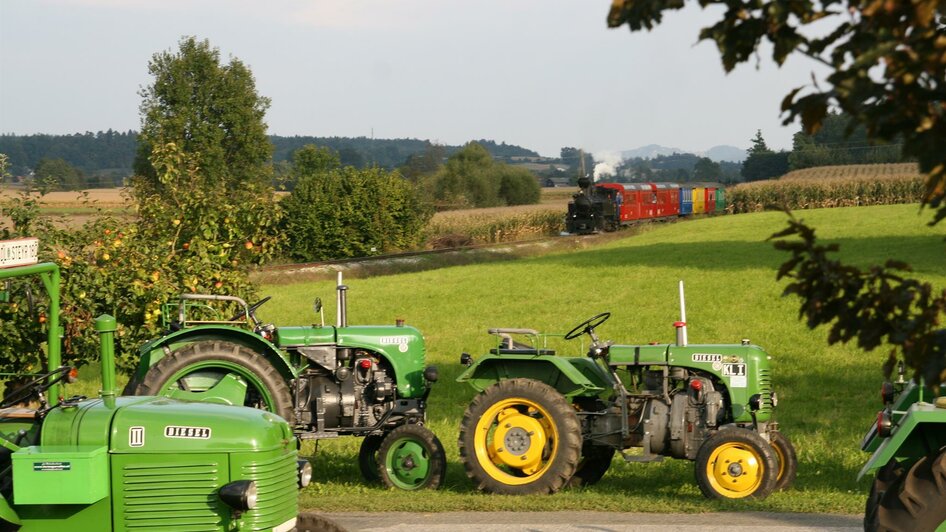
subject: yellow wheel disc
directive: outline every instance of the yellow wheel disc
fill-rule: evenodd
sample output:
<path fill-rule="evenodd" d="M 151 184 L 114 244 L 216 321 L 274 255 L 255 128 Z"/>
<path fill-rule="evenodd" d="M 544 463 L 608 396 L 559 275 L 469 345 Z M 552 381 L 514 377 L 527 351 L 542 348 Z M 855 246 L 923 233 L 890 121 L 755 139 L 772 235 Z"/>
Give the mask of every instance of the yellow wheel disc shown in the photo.
<path fill-rule="evenodd" d="M 543 475 L 557 454 L 559 441 L 557 429 L 551 421 L 550 414 L 537 403 L 524 398 L 510 398 L 494 403 L 475 424 L 474 449 L 477 461 L 487 474 L 494 479 L 508 485 L 523 485 L 534 481 Z"/>
<path fill-rule="evenodd" d="M 760 457 L 749 445 L 736 442 L 729 442 L 721 445 L 713 451 L 706 466 L 707 478 L 714 489 L 722 496 L 728 498 L 742 498 L 752 495 L 760 486 L 763 480 L 764 466 Z"/>

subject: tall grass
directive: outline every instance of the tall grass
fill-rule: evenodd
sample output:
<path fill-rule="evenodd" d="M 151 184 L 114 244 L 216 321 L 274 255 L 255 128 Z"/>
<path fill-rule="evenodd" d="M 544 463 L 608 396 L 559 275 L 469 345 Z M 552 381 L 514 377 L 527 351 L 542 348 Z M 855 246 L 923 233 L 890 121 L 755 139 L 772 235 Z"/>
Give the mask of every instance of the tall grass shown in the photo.
<path fill-rule="evenodd" d="M 861 513 L 870 482 L 854 480 L 866 458 L 857 445 L 877 411 L 883 353 L 862 353 L 853 346 L 827 346 L 825 330 L 809 331 L 797 318 L 798 300 L 780 297 L 783 285 L 774 281 L 776 269 L 788 256 L 774 250 L 766 238 L 784 227 L 786 219 L 782 213 L 768 212 L 740 216 L 699 219 L 688 223 L 652 226 L 639 233 L 596 248 L 521 260 L 349 281 L 349 319 L 352 324 L 392 323 L 402 317 L 425 333 L 429 360 L 440 367 L 441 377 L 430 398 L 429 421 L 447 449 L 448 471 L 445 490 L 420 494 L 384 490 L 362 483 L 357 467 L 358 439 L 350 438 L 321 442 L 314 460 L 316 481 L 303 492 L 303 506 L 328 511 L 363 510 L 389 511 L 514 510 L 714 511 L 743 509 Z M 461 351 L 477 356 L 492 346 L 487 327 L 524 327 L 563 332 L 590 316 L 603 311 L 613 312 L 612 319 L 598 330 L 600 337 L 621 343 L 672 342 L 677 315 L 676 282 L 685 280 L 691 343 L 731 343 L 746 338 L 766 348 L 773 358 L 773 381 L 780 398 L 777 416 L 783 430 L 796 445 L 800 464 L 795 488 L 762 501 L 709 501 L 702 498 L 694 482 L 693 463 L 674 459 L 656 464 L 626 464 L 618 457 L 599 485 L 549 496 L 513 497 L 477 494 L 463 473 L 456 445 L 460 417 L 474 393 L 467 385 L 453 382 L 462 369 L 458 361 Z M 929 212 L 920 213 L 917 204 L 806 211 L 802 216 L 823 239 L 841 244 L 842 258 L 864 266 L 894 256 L 910 260 L 918 276 L 946 288 L 942 227 L 928 228 Z M 310 302 L 317 295 L 328 301 L 326 316 L 333 314 L 331 281 L 264 288 L 275 299 L 260 309 L 261 317 L 278 324 L 306 324 L 315 321 Z M 574 344 L 570 354 L 580 354 L 581 348 Z"/>
<path fill-rule="evenodd" d="M 557 234 L 564 229 L 565 209 L 532 206 L 485 209 L 477 209 L 436 214 L 425 230 L 430 247 L 451 247 L 458 244 L 473 244 L 507 242 Z"/>

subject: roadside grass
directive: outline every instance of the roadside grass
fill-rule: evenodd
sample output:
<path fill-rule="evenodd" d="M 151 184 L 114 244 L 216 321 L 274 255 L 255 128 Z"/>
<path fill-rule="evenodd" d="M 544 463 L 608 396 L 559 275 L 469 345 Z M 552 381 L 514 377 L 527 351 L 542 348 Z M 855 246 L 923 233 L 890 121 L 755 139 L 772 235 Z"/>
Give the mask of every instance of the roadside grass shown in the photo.
<path fill-rule="evenodd" d="M 775 271 L 788 255 L 774 250 L 767 237 L 785 227 L 786 215 L 774 211 L 649 226 L 638 234 L 593 248 L 510 261 L 348 281 L 350 324 L 384 324 L 402 318 L 425 333 L 429 362 L 439 365 L 441 376 L 430 398 L 429 422 L 447 451 L 448 470 L 445 490 L 420 493 L 389 491 L 363 483 L 357 468 L 358 438 L 320 442 L 317 454 L 310 443 L 302 451 L 314 455 L 315 481 L 302 493 L 302 506 L 323 511 L 586 510 L 700 512 L 730 510 L 861 513 L 870 481 L 854 479 L 867 456 L 859 450 L 859 441 L 880 407 L 878 393 L 884 352 L 863 353 L 853 346 L 826 346 L 826 330 L 809 331 L 797 318 L 798 300 L 780 297 L 785 284 L 775 282 Z M 566 490 L 553 496 L 509 497 L 476 493 L 466 477 L 457 454 L 458 423 L 474 391 L 454 380 L 460 372 L 459 355 L 463 350 L 476 356 L 494 345 L 485 330 L 489 327 L 528 327 L 550 332 L 564 332 L 591 315 L 608 310 L 614 315 L 597 333 L 619 343 L 673 342 L 673 323 L 678 317 L 677 280 L 685 280 L 690 342 L 696 343 L 734 343 L 746 338 L 763 347 L 773 356 L 773 381 L 780 398 L 777 414 L 782 430 L 798 448 L 799 470 L 795 488 L 760 501 L 707 501 L 698 493 L 691 462 L 670 459 L 654 464 L 625 464 L 618 456 L 602 482 L 582 490 Z M 913 205 L 808 210 L 797 215 L 815 228 L 822 241 L 841 244 L 840 258 L 865 267 L 894 256 L 911 262 L 918 277 L 945 288 L 943 226 L 927 227 L 932 214 Z M 318 320 L 310 306 L 317 295 L 326 303 L 325 316 L 334 316 L 334 282 L 322 281 L 263 287 L 274 299 L 260 309 L 261 318 L 282 325 L 304 325 Z M 569 346 L 572 354 L 581 354 L 580 345 Z"/>

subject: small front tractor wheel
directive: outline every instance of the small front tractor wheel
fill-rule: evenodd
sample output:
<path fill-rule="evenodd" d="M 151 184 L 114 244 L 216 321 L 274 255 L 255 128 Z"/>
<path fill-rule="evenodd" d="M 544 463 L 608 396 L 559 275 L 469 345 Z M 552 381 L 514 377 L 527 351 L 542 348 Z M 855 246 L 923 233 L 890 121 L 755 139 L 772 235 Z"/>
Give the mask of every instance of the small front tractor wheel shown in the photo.
<path fill-rule="evenodd" d="M 585 443 L 582 450 L 581 457 L 575 472 L 565 485 L 570 488 L 577 488 L 590 486 L 600 481 L 610 467 L 615 451 L 614 447 L 595 445 Z"/>
<path fill-rule="evenodd" d="M 384 435 L 372 434 L 364 438 L 361 444 L 358 458 L 360 471 L 365 481 L 371 483 L 376 483 L 380 481 L 379 470 L 378 451 L 384 438 Z"/>
<path fill-rule="evenodd" d="M 134 395 L 147 395 L 162 396 L 189 401 L 197 401 L 253 407 L 273 412 L 291 422 L 293 418 L 292 400 L 285 380 L 265 357 L 244 346 L 224 341 L 212 340 L 192 343 L 164 357 L 151 367 L 134 390 Z"/>
<path fill-rule="evenodd" d="M 776 481 L 775 490 L 779 491 L 790 488 L 793 484 L 797 473 L 797 457 L 793 444 L 780 431 L 773 431 L 769 433 L 770 443 L 775 453 L 778 463 L 778 471 Z"/>
<path fill-rule="evenodd" d="M 557 390 L 541 382 L 530 379 L 519 378 L 501 381 L 487 388 L 474 398 L 464 414 L 460 429 L 459 452 L 467 473 L 478 489 L 492 493 L 512 494 L 554 493 L 562 488 L 574 473 L 578 464 L 581 450 L 581 430 L 575 411 Z"/>
<path fill-rule="evenodd" d="M 718 431 L 705 440 L 698 451 L 695 466 L 696 480 L 702 492 L 707 498 L 730 499 L 750 497 L 762 499 L 771 494 L 775 487 L 779 464 L 772 446 L 756 432 L 745 428 L 735 427 Z"/>
<path fill-rule="evenodd" d="M 445 452 L 438 438 L 426 427 L 414 424 L 408 424 L 396 428 L 384 437 L 377 452 L 379 477 L 386 487 L 407 490 L 416 490 L 425 488 L 436 489 L 442 486 L 445 477 L 446 467 Z"/>
<path fill-rule="evenodd" d="M 880 498 L 871 523 L 865 518 L 865 530 L 892 531 L 900 531 L 937 530 L 946 523 L 946 477 L 946 447 L 937 454 L 926 456 L 917 461 L 908 471 L 891 481 Z"/>

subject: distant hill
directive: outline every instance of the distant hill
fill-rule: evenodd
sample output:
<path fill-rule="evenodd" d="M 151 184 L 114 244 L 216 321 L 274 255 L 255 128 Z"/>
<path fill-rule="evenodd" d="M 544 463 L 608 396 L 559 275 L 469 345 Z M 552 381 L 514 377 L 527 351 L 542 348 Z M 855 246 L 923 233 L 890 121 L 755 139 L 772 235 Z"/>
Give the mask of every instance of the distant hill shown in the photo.
<path fill-rule="evenodd" d="M 693 154 L 703 157 L 707 157 L 715 162 L 742 162 L 747 156 L 745 150 L 733 146 L 725 145 L 721 145 L 715 146 L 704 152 L 664 146 L 653 144 L 652 144 L 629 150 L 625 150 L 621 152 L 622 158 L 626 160 L 638 158 L 643 159 L 653 159 L 659 156 L 668 156 L 676 154 Z"/>
<path fill-rule="evenodd" d="M 715 162 L 720 162 L 724 161 L 731 162 L 741 162 L 745 160 L 747 156 L 746 150 L 732 146 L 726 145 L 718 145 L 720 146 L 715 146 L 706 151 L 704 155 Z"/>

